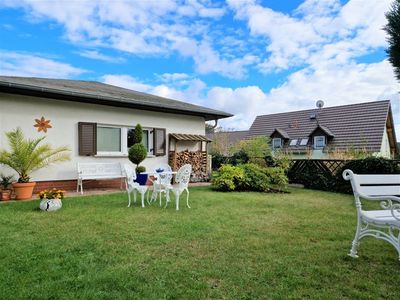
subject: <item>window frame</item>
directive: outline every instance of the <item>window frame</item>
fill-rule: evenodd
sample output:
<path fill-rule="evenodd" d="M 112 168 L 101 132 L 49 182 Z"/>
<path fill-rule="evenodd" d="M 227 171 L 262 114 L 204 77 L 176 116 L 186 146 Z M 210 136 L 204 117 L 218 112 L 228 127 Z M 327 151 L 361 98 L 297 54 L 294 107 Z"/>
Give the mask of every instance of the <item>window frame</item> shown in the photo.
<path fill-rule="evenodd" d="M 126 156 L 128 155 L 127 150 L 125 151 L 123 150 L 127 149 L 127 127 L 105 124 L 99 124 L 98 122 L 97 127 L 97 132 L 99 127 L 112 128 L 116 128 L 120 129 L 120 151 L 99 151 L 98 147 L 97 150 L 96 156 Z M 98 133 L 97 136 L 96 145 L 97 145 L 99 137 Z"/>
<path fill-rule="evenodd" d="M 319 150 L 323 149 L 326 145 L 326 136 L 320 135 L 318 136 L 314 136 L 314 149 Z M 323 145 L 318 145 L 318 139 L 322 139 L 321 138 L 323 139 Z"/>
<path fill-rule="evenodd" d="M 100 127 L 117 128 L 121 130 L 121 135 L 120 139 L 121 143 L 120 147 L 121 151 L 99 151 L 94 155 L 99 157 L 104 156 L 112 157 L 110 156 L 123 157 L 128 157 L 128 130 L 133 129 L 135 127 L 117 125 L 113 125 L 101 123 L 97 123 L 96 130 Z M 154 151 L 153 140 L 154 128 L 146 127 L 142 127 L 143 131 L 148 131 L 147 138 L 147 146 L 148 144 L 147 153 L 147 157 L 154 157 Z M 97 134 L 96 145 L 97 147 L 97 140 L 99 137 Z"/>
<path fill-rule="evenodd" d="M 272 141 L 272 149 L 282 149 L 283 145 L 282 144 L 282 138 L 273 138 Z M 276 147 L 275 144 L 276 141 L 279 141 L 279 147 Z"/>

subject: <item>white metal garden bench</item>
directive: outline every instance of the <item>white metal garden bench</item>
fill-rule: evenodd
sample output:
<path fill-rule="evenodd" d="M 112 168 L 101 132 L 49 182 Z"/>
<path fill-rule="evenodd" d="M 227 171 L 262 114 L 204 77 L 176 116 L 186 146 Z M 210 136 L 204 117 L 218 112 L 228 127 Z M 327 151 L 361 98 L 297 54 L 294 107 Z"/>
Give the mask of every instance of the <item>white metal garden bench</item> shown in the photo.
<path fill-rule="evenodd" d="M 121 184 L 120 188 L 122 189 L 122 184 L 126 177 L 125 173 L 121 164 L 119 163 L 77 163 L 78 174 L 77 187 L 77 193 L 80 187 L 81 194 L 83 194 L 83 180 L 95 180 L 116 179 L 121 179 Z"/>
<path fill-rule="evenodd" d="M 355 235 L 349 255 L 349 256 L 357 258 L 357 249 L 360 241 L 363 237 L 370 236 L 387 241 L 394 246 L 398 253 L 400 261 L 400 175 L 358 175 L 347 169 L 343 173 L 343 179 L 352 181 L 351 183 L 355 199 L 355 203 L 357 211 L 357 226 Z M 380 201 L 381 210 L 363 210 L 362 207 L 361 199 Z"/>

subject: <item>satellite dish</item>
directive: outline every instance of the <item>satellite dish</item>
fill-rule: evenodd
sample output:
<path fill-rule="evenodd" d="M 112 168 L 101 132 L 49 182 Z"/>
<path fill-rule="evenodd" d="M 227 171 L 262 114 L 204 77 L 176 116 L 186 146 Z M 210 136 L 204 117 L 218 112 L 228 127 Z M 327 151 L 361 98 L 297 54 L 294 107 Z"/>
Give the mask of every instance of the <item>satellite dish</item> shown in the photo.
<path fill-rule="evenodd" d="M 324 106 L 324 101 L 322 100 L 318 100 L 316 103 L 316 107 L 320 109 Z"/>

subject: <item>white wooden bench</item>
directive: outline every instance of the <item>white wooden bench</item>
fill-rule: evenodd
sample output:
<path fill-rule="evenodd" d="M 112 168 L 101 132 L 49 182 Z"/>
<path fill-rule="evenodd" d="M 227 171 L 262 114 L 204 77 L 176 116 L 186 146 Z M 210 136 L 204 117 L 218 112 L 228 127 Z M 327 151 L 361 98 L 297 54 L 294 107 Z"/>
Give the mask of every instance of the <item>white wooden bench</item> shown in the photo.
<path fill-rule="evenodd" d="M 357 249 L 360 241 L 363 237 L 370 236 L 387 241 L 394 246 L 398 253 L 400 261 L 400 175 L 358 175 L 347 169 L 343 173 L 343 179 L 350 180 L 354 194 L 357 213 L 357 226 L 355 235 L 349 255 L 349 256 L 357 258 Z M 383 209 L 375 210 L 363 210 L 362 207 L 361 199 L 380 201 L 380 207 Z"/>
<path fill-rule="evenodd" d="M 95 180 L 116 179 L 121 179 L 121 184 L 120 188 L 122 189 L 122 184 L 126 177 L 124 172 L 123 167 L 120 163 L 77 163 L 78 174 L 77 187 L 77 193 L 80 187 L 81 194 L 83 194 L 83 180 Z"/>

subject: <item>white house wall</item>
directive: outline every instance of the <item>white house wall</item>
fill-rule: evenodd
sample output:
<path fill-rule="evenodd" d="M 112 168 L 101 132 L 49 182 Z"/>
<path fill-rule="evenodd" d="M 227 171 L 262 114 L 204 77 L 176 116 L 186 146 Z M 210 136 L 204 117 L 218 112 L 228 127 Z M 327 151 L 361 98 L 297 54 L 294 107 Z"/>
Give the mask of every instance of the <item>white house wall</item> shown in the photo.
<path fill-rule="evenodd" d="M 71 149 L 71 161 L 59 163 L 36 172 L 32 175 L 32 180 L 40 181 L 49 180 L 60 180 L 77 179 L 76 166 L 78 162 L 114 162 L 129 163 L 128 157 L 87 157 L 78 155 L 78 122 L 94 122 L 103 124 L 134 127 L 138 122 L 144 127 L 166 128 L 167 138 L 169 133 L 198 134 L 205 135 L 205 127 L 204 118 L 195 116 L 147 111 L 91 104 L 15 95 L 2 93 L 0 97 L 0 148 L 8 148 L 8 143 L 4 133 L 17 127 L 21 127 L 26 137 L 33 138 L 46 136 L 45 141 L 56 147 L 66 145 Z M 168 153 L 165 156 L 155 157 L 148 157 L 142 164 L 149 170 L 154 169 L 157 165 L 168 162 Z M 34 127 L 35 119 L 43 117 L 51 121 L 51 127 L 47 133 L 40 132 Z M 178 148 L 178 150 L 190 149 L 196 149 L 196 145 L 183 145 L 184 149 Z M 0 172 L 10 173 L 9 168 L 0 165 Z M 166 146 L 166 152 L 168 152 L 168 140 Z"/>
<path fill-rule="evenodd" d="M 389 139 L 387 132 L 386 125 L 385 128 L 382 140 L 381 149 L 378 155 L 383 157 L 390 158 L 391 156 L 390 146 Z"/>

